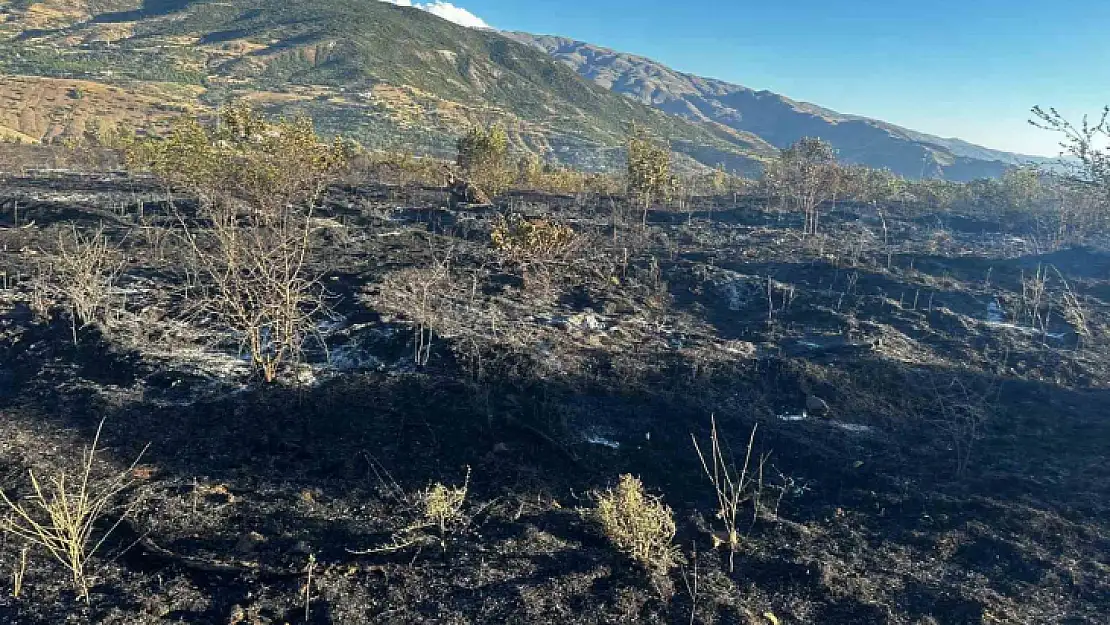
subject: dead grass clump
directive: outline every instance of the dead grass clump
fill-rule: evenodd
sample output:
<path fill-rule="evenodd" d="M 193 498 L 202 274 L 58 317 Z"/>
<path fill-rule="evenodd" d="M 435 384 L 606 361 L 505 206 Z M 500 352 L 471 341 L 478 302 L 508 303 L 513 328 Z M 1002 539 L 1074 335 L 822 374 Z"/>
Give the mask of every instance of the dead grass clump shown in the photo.
<path fill-rule="evenodd" d="M 0 489 L 0 499 L 9 515 L 0 521 L 0 532 L 18 537 L 30 545 L 43 549 L 69 572 L 79 597 L 88 599 L 91 576 L 89 561 L 137 503 L 136 499 L 120 503 L 121 496 L 133 483 L 131 476 L 139 458 L 126 470 L 103 477 L 94 476 L 97 447 L 104 422 L 100 422 L 91 447 L 85 451 L 81 472 L 73 476 L 61 470 L 45 484 L 32 471 L 28 471 L 32 492 L 25 502 L 15 501 Z M 97 524 L 112 512 L 120 517 L 94 541 Z"/>
<path fill-rule="evenodd" d="M 1077 345 L 1081 347 L 1084 341 L 1091 338 L 1092 334 L 1089 317 L 1086 305 L 1076 293 L 1058 268 L 1053 267 L 1062 286 L 1060 294 L 1060 304 L 1064 319 L 1072 326 L 1078 337 Z"/>
<path fill-rule="evenodd" d="M 383 546 L 360 551 L 348 550 L 351 554 L 366 555 L 394 552 L 416 546 L 425 546 L 437 542 L 445 549 L 447 536 L 452 532 L 462 530 L 470 523 L 470 518 L 463 510 L 467 500 L 471 470 L 467 467 L 463 484 L 459 486 L 448 486 L 439 481 L 413 496 L 403 498 L 410 504 L 414 504 L 417 512 L 413 521 L 393 533 L 391 541 Z M 427 531 L 434 528 L 438 532 L 438 536 L 433 536 Z"/>
<path fill-rule="evenodd" d="M 642 482 L 630 474 L 621 475 L 616 487 L 596 494 L 597 507 L 591 512 L 611 542 L 621 551 L 653 573 L 664 573 L 681 562 L 681 553 L 673 543 L 676 527 L 671 508 L 664 503 L 660 497 L 646 494 Z"/>
<path fill-rule="evenodd" d="M 470 475 L 470 469 L 468 466 L 463 485 L 455 487 L 450 487 L 438 482 L 434 484 L 422 494 L 424 520 L 438 528 L 441 540 L 445 538 L 451 526 L 463 519 L 462 509 L 465 503 L 468 492 Z"/>
<path fill-rule="evenodd" d="M 498 218 L 491 233 L 491 241 L 494 249 L 511 259 L 517 261 L 540 261 L 554 259 L 564 255 L 574 248 L 578 239 L 576 232 L 569 226 L 544 219 L 528 220 L 516 214 L 508 216 L 502 216 Z"/>

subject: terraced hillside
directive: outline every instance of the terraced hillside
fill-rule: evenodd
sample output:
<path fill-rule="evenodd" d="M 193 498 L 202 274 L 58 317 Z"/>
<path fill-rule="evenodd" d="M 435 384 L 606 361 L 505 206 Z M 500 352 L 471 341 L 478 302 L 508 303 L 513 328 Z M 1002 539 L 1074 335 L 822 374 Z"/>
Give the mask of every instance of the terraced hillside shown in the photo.
<path fill-rule="evenodd" d="M 498 122 L 508 125 L 516 148 L 589 168 L 614 164 L 630 120 L 671 139 L 675 151 L 694 155 L 706 165 L 722 164 L 746 172 L 775 149 L 759 137 L 714 123 L 691 122 L 636 103 L 592 84 L 539 50 L 509 40 L 496 33 L 467 29 L 418 10 L 373 1 L 331 0 L 327 2 L 284 0 L 267 3 L 264 10 L 245 0 L 214 2 L 207 0 L 152 0 L 144 2 L 22 2 L 6 7 L 0 27 L 0 73 L 46 86 L 1 89 L 4 134 L 19 134 L 38 140 L 80 132 L 90 109 L 131 125 L 146 125 L 178 110 L 207 109 L 233 98 L 247 98 L 277 112 L 308 112 L 326 132 L 348 134 L 373 147 L 396 147 L 431 153 L 449 153 L 453 140 L 468 124 Z M 114 88 L 116 100 L 84 102 L 80 83 L 58 81 L 89 81 Z M 60 89 L 70 97 L 40 98 L 25 93 Z M 88 87 L 87 92 L 104 93 L 104 88 Z"/>

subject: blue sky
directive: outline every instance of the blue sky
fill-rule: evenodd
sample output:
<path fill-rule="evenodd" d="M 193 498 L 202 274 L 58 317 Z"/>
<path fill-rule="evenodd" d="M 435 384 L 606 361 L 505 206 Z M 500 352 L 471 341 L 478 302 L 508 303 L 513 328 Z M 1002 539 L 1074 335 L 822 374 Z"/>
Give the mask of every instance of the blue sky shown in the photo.
<path fill-rule="evenodd" d="M 1098 114 L 1110 97 L 1110 0 L 745 0 L 720 1 L 698 0 L 455 0 L 455 4 L 499 29 L 561 35 L 653 58 L 677 69 L 771 91 L 847 113 L 866 115 L 945 137 L 959 137 L 988 147 L 1054 157 L 1059 151 L 1056 137 L 1026 124 L 1032 105 L 1053 106 L 1071 118 Z"/>

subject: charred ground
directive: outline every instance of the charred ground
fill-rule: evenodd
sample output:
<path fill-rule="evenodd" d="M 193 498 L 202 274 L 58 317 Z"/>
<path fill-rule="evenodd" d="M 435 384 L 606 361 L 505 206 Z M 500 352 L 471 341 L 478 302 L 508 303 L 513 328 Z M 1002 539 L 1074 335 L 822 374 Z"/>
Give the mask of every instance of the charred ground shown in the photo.
<path fill-rule="evenodd" d="M 28 474 L 75 468 L 103 418 L 102 459 L 124 468 L 146 447 L 132 493 L 141 503 L 96 561 L 101 568 L 88 605 L 76 599 L 62 570 L 32 551 L 21 598 L 3 580 L 0 620 L 15 623 L 711 622 L 732 623 L 1104 623 L 1110 611 L 1108 316 L 1110 260 L 1105 244 L 1042 251 L 1025 223 L 1002 223 L 994 214 L 933 213 L 851 204 L 829 207 L 819 237 L 799 237 L 800 220 L 757 199 L 703 198 L 689 212 L 651 211 L 642 226 L 618 198 L 510 194 L 499 209 L 447 211 L 442 189 L 369 185 L 333 188 L 316 216 L 317 266 L 331 295 L 319 332 L 328 350 L 309 345 L 306 362 L 279 385 L 252 379 L 232 337 L 214 335 L 188 311 L 188 279 L 172 236 L 161 238 L 156 225 L 174 226 L 190 204 L 184 197 L 171 210 L 165 191 L 141 178 L 46 174 L 6 178 L 0 188 L 4 280 L 0 345 L 0 489 L 25 496 Z M 127 261 L 114 289 L 119 304 L 107 322 L 73 331 L 64 310 L 37 315 L 34 284 L 58 234 L 72 227 L 103 228 Z M 675 510 L 686 567 L 654 579 L 618 553 L 578 510 L 621 473 L 634 473 Z M 707 435 L 711 414 L 738 457 L 757 423 L 756 453 L 769 453 L 761 514 L 748 526 L 733 574 L 711 543 L 714 503 L 690 439 Z M 465 525 L 439 543 L 366 556 L 350 553 L 384 545 L 414 516 L 412 495 L 434 482 L 461 484 L 471 469 Z M 490 249 L 490 229 L 503 211 L 573 226 L 577 246 L 557 259 L 521 263 Z M 1028 281 L 1049 266 L 1045 300 L 1056 312 L 1030 313 Z M 428 363 L 414 364 L 413 319 L 432 326 Z M 16 568 L 21 546 L 8 537 L 0 545 L 0 571 Z M 1084 306 L 1084 329 L 1064 313 L 1067 292 Z M 810 395 L 830 406 L 825 417 L 802 414 Z M 306 620 L 305 589 L 309 554 L 316 558 Z M 431 294 L 414 310 L 413 285 Z"/>

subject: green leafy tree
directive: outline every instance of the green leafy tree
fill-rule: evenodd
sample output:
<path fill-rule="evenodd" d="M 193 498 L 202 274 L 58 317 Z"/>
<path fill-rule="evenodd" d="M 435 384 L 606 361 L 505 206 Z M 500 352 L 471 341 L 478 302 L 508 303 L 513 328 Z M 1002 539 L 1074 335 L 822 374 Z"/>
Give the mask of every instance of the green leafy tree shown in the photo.
<path fill-rule="evenodd" d="M 508 135 L 504 129 L 498 125 L 486 128 L 474 127 L 456 141 L 457 153 L 456 163 L 470 181 L 492 196 L 502 193 L 517 179 L 518 170 L 510 160 Z"/>

